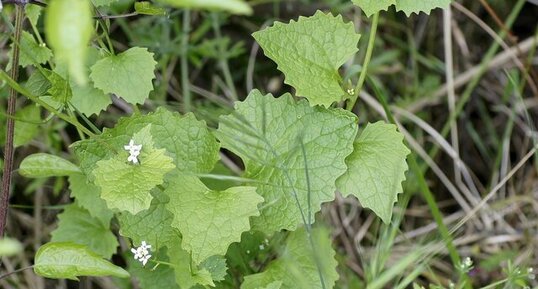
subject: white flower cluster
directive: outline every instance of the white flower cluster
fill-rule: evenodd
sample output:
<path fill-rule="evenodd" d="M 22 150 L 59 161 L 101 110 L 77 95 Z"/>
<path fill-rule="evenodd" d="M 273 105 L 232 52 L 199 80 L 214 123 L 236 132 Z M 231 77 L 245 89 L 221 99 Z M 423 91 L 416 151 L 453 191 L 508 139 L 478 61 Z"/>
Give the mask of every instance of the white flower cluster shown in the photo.
<path fill-rule="evenodd" d="M 145 266 L 147 262 L 151 257 L 150 251 L 151 245 L 149 245 L 144 241 L 142 241 L 141 246 L 135 249 L 136 248 L 131 248 L 131 251 L 134 255 L 134 259 L 141 262 L 144 266 Z"/>
<path fill-rule="evenodd" d="M 129 151 L 130 154 L 128 158 L 128 162 L 133 162 L 131 163 L 136 164 L 140 161 L 138 161 L 138 157 L 142 148 L 142 145 L 135 145 L 133 139 L 131 139 L 128 145 L 125 145 L 124 148 L 125 150 Z"/>
<path fill-rule="evenodd" d="M 462 272 L 466 273 L 473 269 L 473 262 L 471 258 L 470 257 L 466 257 L 460 265 L 459 268 Z"/>

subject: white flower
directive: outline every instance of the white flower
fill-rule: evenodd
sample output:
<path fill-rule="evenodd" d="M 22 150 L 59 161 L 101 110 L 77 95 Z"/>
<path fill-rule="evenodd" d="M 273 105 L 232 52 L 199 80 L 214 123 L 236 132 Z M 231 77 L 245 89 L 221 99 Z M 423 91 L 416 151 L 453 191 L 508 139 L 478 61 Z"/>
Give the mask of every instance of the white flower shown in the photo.
<path fill-rule="evenodd" d="M 148 261 L 152 256 L 150 252 L 151 245 L 149 245 L 144 241 L 142 241 L 142 243 L 140 247 L 136 248 L 131 248 L 131 251 L 134 255 L 134 259 L 141 262 L 144 266 L 145 266 Z"/>
<path fill-rule="evenodd" d="M 128 158 L 128 162 L 133 162 L 131 163 L 136 164 L 140 161 L 138 161 L 138 157 L 142 148 L 142 145 L 135 145 L 133 139 L 131 139 L 128 145 L 125 145 L 124 148 L 125 150 L 129 151 L 130 154 Z"/>

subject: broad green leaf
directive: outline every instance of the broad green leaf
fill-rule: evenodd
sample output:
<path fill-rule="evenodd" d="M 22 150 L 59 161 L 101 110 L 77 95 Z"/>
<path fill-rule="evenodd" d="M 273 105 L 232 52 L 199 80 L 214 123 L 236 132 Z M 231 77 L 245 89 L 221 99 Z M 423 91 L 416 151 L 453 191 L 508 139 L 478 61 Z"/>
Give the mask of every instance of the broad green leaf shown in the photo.
<path fill-rule="evenodd" d="M 172 226 L 179 229 L 183 237 L 182 246 L 185 250 L 189 251 L 195 264 L 199 264 L 205 259 L 214 255 L 224 255 L 230 243 L 240 241 L 241 233 L 250 229 L 249 217 L 259 215 L 257 205 L 264 201 L 256 192 L 256 187 L 235 187 L 222 191 L 211 191 L 196 177 L 177 173 L 167 176 L 168 185 L 165 190 L 171 201 L 164 206 L 174 215 Z"/>
<path fill-rule="evenodd" d="M 134 214 L 149 208 L 152 198 L 150 191 L 155 187 L 163 183 L 165 174 L 169 172 L 174 168 L 173 159 L 165 155 L 166 150 L 154 148 L 154 143 L 150 130 L 152 125 L 148 125 L 144 128 L 132 136 L 135 144 L 141 144 L 142 148 L 138 164 L 134 164 L 127 161 L 129 153 L 123 149 L 110 159 L 98 161 L 93 172 L 95 179 L 95 184 L 101 188 L 101 198 L 106 201 L 108 208 L 120 211 L 127 211 Z"/>
<path fill-rule="evenodd" d="M 46 45 L 42 45 L 38 44 L 32 35 L 28 31 L 23 31 L 21 36 L 20 47 L 20 54 L 19 63 L 22 67 L 26 67 L 30 65 L 35 65 L 42 64 L 50 60 L 52 56 L 52 52 Z M 29 6 L 35 6 L 33 5 L 26 5 Z M 11 57 L 11 51 L 10 54 Z"/>
<path fill-rule="evenodd" d="M 113 216 L 113 212 L 107 208 L 105 201 L 100 198 L 100 189 L 96 185 L 89 183 L 86 176 L 80 173 L 78 174 L 73 174 L 69 176 L 69 186 L 71 193 L 71 197 L 74 197 L 77 204 L 88 211 L 91 216 L 99 220 L 104 226 L 108 226 Z"/>
<path fill-rule="evenodd" d="M 252 9 L 245 1 L 241 0 L 155 0 L 158 2 L 179 8 L 199 9 L 220 10 L 226 11 L 235 14 L 244 14 L 248 15 L 252 14 Z"/>
<path fill-rule="evenodd" d="M 266 200 L 261 210 L 261 216 L 253 219 L 253 227 L 269 234 L 282 229 L 295 230 L 298 224 L 303 223 L 302 215 L 311 217 L 310 221 L 314 223 L 314 214 L 320 210 L 322 203 L 334 200 L 335 180 L 346 171 L 345 159 L 353 150 L 353 140 L 357 132 L 357 118 L 352 113 L 339 109 L 328 109 L 321 107 L 312 107 L 304 100 L 296 102 L 288 93 L 277 99 L 269 94 L 264 96 L 257 90 L 251 92 L 245 101 L 236 103 L 235 112 L 230 115 L 221 118 L 217 135 L 223 146 L 241 157 L 246 167 L 246 177 L 259 180 L 257 192 Z M 307 213 L 310 207 L 311 214 Z M 298 200 L 301 211 L 297 205 Z"/>
<path fill-rule="evenodd" d="M 140 244 L 143 240 L 152 245 L 153 250 L 157 250 L 164 246 L 168 246 L 174 242 L 180 235 L 177 229 L 171 227 L 173 216 L 165 207 L 165 204 L 169 202 L 169 198 L 159 189 L 152 190 L 153 199 L 150 208 L 134 215 L 127 212 L 122 212 L 117 215 L 120 226 L 120 234 L 130 238 L 136 244 Z"/>
<path fill-rule="evenodd" d="M 357 197 L 362 206 L 371 209 L 386 223 L 390 223 L 394 203 L 397 201 L 397 195 L 403 191 L 401 184 L 405 179 L 405 172 L 408 168 L 406 161 L 406 157 L 410 152 L 403 143 L 403 135 L 396 130 L 396 126 L 379 121 L 373 124 L 368 124 L 354 144 L 354 151 L 346 160 L 348 170 L 337 181 L 337 187 L 344 196 L 353 195 Z"/>
<path fill-rule="evenodd" d="M 284 250 L 276 260 L 271 262 L 263 272 L 245 277 L 240 289 L 245 289 L 268 288 L 297 289 L 301 289 L 332 288 L 339 277 L 336 267 L 335 252 L 332 247 L 328 231 L 322 228 L 317 228 L 313 229 L 311 234 L 313 246 L 309 240 L 305 228 L 299 228 L 296 232 L 291 232 L 288 237 L 286 246 Z M 322 286 L 319 274 L 319 270 L 323 276 L 325 286 Z M 280 288 L 277 282 L 282 282 Z"/>
<path fill-rule="evenodd" d="M 177 113 L 173 113 L 163 108 L 158 108 L 155 112 L 144 115 L 136 115 L 125 118 L 121 118 L 113 129 L 105 129 L 102 134 L 91 139 L 77 142 L 74 146 L 74 150 L 80 161 L 80 166 L 84 173 L 90 176 L 98 161 L 112 158 L 117 153 L 113 151 L 123 151 L 123 146 L 127 144 L 134 134 L 151 123 L 151 132 L 154 142 L 154 147 L 158 149 L 166 149 L 166 155 L 172 157 L 178 170 L 193 173 L 209 173 L 219 158 L 219 144 L 209 131 L 204 121 L 198 121 L 192 113 L 181 115 Z"/>
<path fill-rule="evenodd" d="M 147 1 L 143 1 L 139 2 L 134 2 L 134 7 L 135 11 L 139 14 L 148 15 L 166 15 L 166 11 L 164 8 L 158 7 L 152 4 L 151 2 Z"/>
<path fill-rule="evenodd" d="M 89 1 L 81 0 L 52 0 L 47 4 L 45 19 L 45 32 L 47 39 L 54 51 L 55 57 L 62 62 L 67 63 L 70 74 L 78 84 L 85 84 L 87 80 L 87 75 L 85 74 L 84 63 L 86 56 L 87 48 L 93 33 L 93 28 L 92 9 Z"/>
<path fill-rule="evenodd" d="M 105 225 L 98 219 L 92 217 L 88 211 L 74 204 L 72 204 L 65 207 L 63 212 L 58 215 L 59 222 L 58 224 L 58 228 L 51 233 L 52 237 L 51 242 L 72 242 L 78 244 L 87 246 L 92 251 L 109 260 L 115 252 L 118 245 L 116 238 L 112 232 L 110 231 L 109 224 Z"/>
<path fill-rule="evenodd" d="M 134 275 L 139 282 L 140 289 L 178 289 L 181 287 L 177 286 L 174 268 L 168 265 L 161 265 L 153 270 L 149 263 L 145 267 L 138 261 L 133 258 L 131 252 L 129 252 L 130 255 L 126 257 L 128 265 L 128 271 L 133 275 Z M 166 253 L 166 249 L 162 248 L 161 250 L 151 253 L 160 261 L 169 262 L 169 259 Z"/>
<path fill-rule="evenodd" d="M 432 9 L 439 8 L 447 8 L 450 4 L 451 0 L 424 0 L 420 1 L 412 0 L 352 0 L 353 3 L 361 8 L 368 17 L 379 11 L 383 10 L 387 10 L 390 5 L 395 5 L 397 11 L 403 11 L 409 17 L 412 13 L 417 13 L 423 12 L 429 14 Z"/>
<path fill-rule="evenodd" d="M 149 92 L 153 90 L 153 86 L 152 81 L 155 77 L 154 70 L 157 63 L 153 57 L 153 53 L 148 52 L 146 48 L 134 47 L 124 52 L 117 55 L 111 55 L 97 61 L 91 68 L 90 78 L 93 80 L 95 87 L 100 89 L 106 93 L 112 93 L 124 99 L 128 102 L 134 104 L 142 104 L 149 97 Z"/>
<path fill-rule="evenodd" d="M 17 240 L 5 237 L 1 239 L 0 240 L 0 257 L 9 256 L 15 255 L 23 251 L 23 247 L 22 246 Z"/>
<path fill-rule="evenodd" d="M 40 108 L 33 104 L 31 104 L 21 109 L 17 110 L 15 116 L 20 119 L 15 121 L 14 142 L 14 147 L 22 146 L 28 144 L 39 132 L 39 123 L 41 123 Z"/>
<path fill-rule="evenodd" d="M 91 0 L 92 3 L 97 7 L 105 6 L 109 6 L 114 3 L 120 1 L 118 0 Z"/>
<path fill-rule="evenodd" d="M 52 242 L 41 246 L 35 256 L 34 269 L 35 273 L 45 278 L 63 279 L 78 280 L 77 276 L 115 276 L 121 278 L 129 278 L 129 273 L 123 269 L 114 265 L 103 259 L 95 253 L 88 250 L 86 246 L 70 243 L 56 243 Z"/>
<path fill-rule="evenodd" d="M 323 105 L 327 107 L 336 101 L 340 101 L 350 95 L 342 87 L 342 79 L 338 71 L 339 67 L 358 51 L 357 46 L 360 36 L 355 31 L 353 23 L 344 23 L 341 16 L 333 16 L 319 11 L 310 17 L 299 17 L 298 21 L 292 21 L 288 24 L 277 22 L 271 27 L 254 33 L 253 36 L 263 49 L 266 55 L 278 64 L 278 69 L 285 74 L 285 82 L 296 89 L 296 94 L 307 98 L 311 105 Z"/>
<path fill-rule="evenodd" d="M 80 169 L 75 165 L 68 161 L 60 157 L 54 155 L 43 153 L 38 153 L 27 156 L 21 163 L 19 169 L 19 173 L 24 176 L 33 178 L 44 177 L 52 177 L 67 176 L 80 173 Z"/>

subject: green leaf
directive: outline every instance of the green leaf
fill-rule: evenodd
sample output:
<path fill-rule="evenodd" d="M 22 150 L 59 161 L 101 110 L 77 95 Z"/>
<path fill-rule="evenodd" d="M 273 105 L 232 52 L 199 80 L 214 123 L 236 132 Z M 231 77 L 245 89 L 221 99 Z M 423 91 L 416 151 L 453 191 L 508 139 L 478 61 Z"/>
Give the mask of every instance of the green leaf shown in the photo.
<path fill-rule="evenodd" d="M 150 191 L 154 187 L 163 183 L 165 174 L 169 172 L 174 168 L 173 159 L 165 155 L 166 150 L 162 149 L 155 149 L 153 140 L 150 130 L 152 125 L 148 125 L 144 128 L 132 136 L 135 144 L 141 144 L 142 148 L 138 164 L 133 164 L 127 161 L 129 154 L 127 151 L 123 150 L 110 159 L 98 161 L 93 172 L 95 179 L 95 184 L 101 188 L 101 197 L 106 201 L 107 205 L 110 209 L 116 209 L 120 211 L 127 211 L 134 214 L 149 208 L 152 198 Z"/>
<path fill-rule="evenodd" d="M 170 197 L 170 202 L 166 204 L 166 208 L 174 215 L 172 226 L 179 229 L 183 237 L 182 246 L 185 250 L 189 251 L 195 264 L 199 264 L 205 259 L 214 255 L 224 255 L 230 243 L 240 241 L 241 233 L 250 229 L 249 216 L 259 216 L 257 205 L 264 201 L 256 192 L 256 187 L 235 187 L 222 191 L 211 191 L 196 177 L 176 173 L 167 177 L 168 185 L 164 191 Z"/>
<path fill-rule="evenodd" d="M 153 90 L 153 86 L 152 81 L 155 77 L 154 70 L 157 63 L 153 57 L 153 53 L 148 52 L 146 48 L 134 47 L 126 51 L 117 55 L 110 55 L 96 62 L 91 68 L 90 78 L 93 80 L 95 87 L 100 89 L 106 93 L 112 93 L 124 99 L 128 102 L 134 104 L 141 104 L 149 97 L 149 92 Z"/>
<path fill-rule="evenodd" d="M 12 256 L 17 254 L 23 251 L 23 247 L 22 246 L 17 240 L 9 238 L 3 237 L 5 238 L 0 239 L 0 257 L 7 256 Z"/>
<path fill-rule="evenodd" d="M 88 211 L 74 204 L 72 204 L 65 207 L 63 212 L 58 215 L 59 222 L 58 224 L 58 228 L 51 233 L 52 237 L 51 242 L 72 242 L 77 244 L 84 245 L 94 252 L 107 259 L 109 259 L 116 251 L 118 243 L 113 233 L 111 232 L 108 223 L 106 226 L 98 219 L 92 217 Z"/>
<path fill-rule="evenodd" d="M 82 174 L 73 174 L 69 176 L 69 187 L 71 191 L 71 197 L 74 197 L 77 205 L 87 210 L 92 217 L 98 219 L 104 226 L 108 226 L 113 216 L 113 212 L 107 208 L 105 201 L 100 198 L 100 189 L 96 185 L 89 183 L 86 176 Z"/>
<path fill-rule="evenodd" d="M 321 203 L 334 200 L 335 180 L 346 171 L 345 159 L 353 150 L 353 143 L 357 130 L 357 117 L 351 113 L 340 109 L 326 109 L 322 107 L 312 107 L 304 100 L 296 102 L 288 93 L 277 99 L 269 94 L 264 96 L 256 90 L 251 92 L 245 101 L 236 104 L 234 113 L 221 118 L 217 135 L 223 146 L 241 157 L 246 167 L 246 177 L 259 180 L 257 192 L 265 199 L 260 218 L 253 218 L 253 227 L 269 234 L 282 229 L 295 230 L 298 224 L 303 223 L 302 214 L 307 218 L 308 214 L 307 209 L 311 208 L 311 222 L 314 222 L 314 214 L 320 210 Z M 302 212 L 297 207 L 299 201 Z"/>
<path fill-rule="evenodd" d="M 41 123 L 40 108 L 33 104 L 31 104 L 21 109 L 17 110 L 15 116 L 20 119 L 15 121 L 14 140 L 14 146 L 16 147 L 25 145 L 32 141 L 35 136 L 39 133 L 39 123 Z"/>
<path fill-rule="evenodd" d="M 80 170 L 77 166 L 66 160 L 57 156 L 44 153 L 38 153 L 27 156 L 21 163 L 19 169 L 19 173 L 24 176 L 33 178 L 44 177 L 52 177 L 67 176 L 75 174 L 80 173 Z"/>
<path fill-rule="evenodd" d="M 371 209 L 386 223 L 390 223 L 394 203 L 397 201 L 397 195 L 403 192 L 401 182 L 405 180 L 405 172 L 408 168 L 406 161 L 406 157 L 410 152 L 403 143 L 403 135 L 396 130 L 396 126 L 392 124 L 387 124 L 380 121 L 373 124 L 368 124 L 354 144 L 354 152 L 345 160 L 349 170 L 337 180 L 337 187 L 344 196 L 353 195 L 357 197 L 362 206 Z"/>
<path fill-rule="evenodd" d="M 26 67 L 30 65 L 34 65 L 41 64 L 45 63 L 51 59 L 52 53 L 50 49 L 45 45 L 41 45 L 37 43 L 32 34 L 26 31 L 23 31 L 21 36 L 20 47 L 20 54 L 19 63 L 22 67 Z M 11 51 L 9 54 L 11 58 Z M 26 5 L 29 6 L 35 6 L 33 5 Z M 13 44 L 10 46 L 13 47 Z"/>
<path fill-rule="evenodd" d="M 253 33 L 254 37 L 263 49 L 266 55 L 278 64 L 278 69 L 286 75 L 285 82 L 296 89 L 296 94 L 307 98 L 311 105 L 323 105 L 327 107 L 336 101 L 340 101 L 349 96 L 342 86 L 342 79 L 338 72 L 339 67 L 358 51 L 357 46 L 360 36 L 355 31 L 353 23 L 344 23 L 341 16 L 334 16 L 319 11 L 310 17 L 299 17 L 298 21 L 292 21 L 288 24 L 276 22 L 272 27 Z"/>
<path fill-rule="evenodd" d="M 116 155 L 115 151 L 123 150 L 123 146 L 128 143 L 134 133 L 139 131 L 151 123 L 151 134 L 153 138 L 155 149 L 166 149 L 166 155 L 172 157 L 178 170 L 193 173 L 209 173 L 219 158 L 219 144 L 209 131 L 204 121 L 198 121 L 192 113 L 182 116 L 177 113 L 173 113 L 163 108 L 158 108 L 155 112 L 144 115 L 136 115 L 125 118 L 121 118 L 113 129 L 105 129 L 102 134 L 91 139 L 77 142 L 74 146 L 74 150 L 80 161 L 80 166 L 86 175 L 90 176 L 98 161 L 111 158 Z"/>
<path fill-rule="evenodd" d="M 136 2 L 134 3 L 134 7 L 135 11 L 139 14 L 148 15 L 166 15 L 166 10 L 160 7 L 154 6 L 151 2 L 147 1 L 142 1 L 140 2 Z"/>
<path fill-rule="evenodd" d="M 56 243 L 53 242 L 42 245 L 36 254 L 34 266 L 34 272 L 40 276 L 48 278 L 78 280 L 77 276 L 115 276 L 121 278 L 129 278 L 129 273 L 123 269 L 112 264 L 89 250 L 85 246 L 72 243 Z"/>
<path fill-rule="evenodd" d="M 277 259 L 269 264 L 264 272 L 245 277 L 240 289 L 253 289 L 265 286 L 267 288 L 300 289 L 332 288 L 339 276 L 336 270 L 337 262 L 335 259 L 335 252 L 331 245 L 331 241 L 328 230 L 321 228 L 312 229 L 312 235 L 313 247 L 310 242 L 305 228 L 300 228 L 288 236 L 286 247 Z M 322 286 L 319 274 L 319 270 L 323 276 L 325 286 Z M 277 282 L 282 282 L 280 288 Z"/>
<path fill-rule="evenodd" d="M 61 62 L 66 61 L 70 74 L 78 84 L 85 84 L 87 79 L 84 68 L 84 63 L 86 56 L 87 48 L 93 33 L 93 28 L 92 9 L 89 1 L 77 0 L 52 0 L 47 4 L 45 19 L 45 32 L 47 39 L 54 51 L 54 54 Z"/>
<path fill-rule="evenodd" d="M 28 19 L 32 24 L 33 26 L 37 26 L 38 22 L 39 19 L 44 8 L 38 5 L 26 5 L 24 6 L 25 10 L 25 14 Z"/>
<path fill-rule="evenodd" d="M 424 0 L 420 1 L 412 0 L 352 0 L 353 3 L 361 8 L 368 17 L 382 10 L 387 10 L 390 5 L 395 5 L 397 11 L 402 11 L 409 17 L 413 13 L 417 13 L 423 12 L 429 14 L 432 9 L 439 8 L 447 8 L 450 4 L 451 0 Z"/>
<path fill-rule="evenodd" d="M 245 1 L 241 0 L 155 0 L 157 2 L 169 5 L 174 7 L 181 8 L 197 9 L 220 10 L 229 12 L 233 14 L 243 14 L 248 15 L 252 14 L 252 9 Z"/>
<path fill-rule="evenodd" d="M 153 199 L 150 208 L 134 215 L 127 212 L 122 212 L 117 215 L 120 226 L 120 234 L 132 239 L 133 243 L 138 244 L 144 241 L 152 245 L 154 250 L 157 250 L 164 246 L 168 246 L 174 242 L 180 235 L 177 229 L 171 227 L 173 216 L 165 207 L 165 204 L 169 202 L 169 198 L 159 189 L 152 190 Z"/>
<path fill-rule="evenodd" d="M 268 284 L 268 285 L 264 287 L 260 287 L 257 289 L 278 289 L 282 288 L 282 281 L 275 281 L 273 282 Z"/>

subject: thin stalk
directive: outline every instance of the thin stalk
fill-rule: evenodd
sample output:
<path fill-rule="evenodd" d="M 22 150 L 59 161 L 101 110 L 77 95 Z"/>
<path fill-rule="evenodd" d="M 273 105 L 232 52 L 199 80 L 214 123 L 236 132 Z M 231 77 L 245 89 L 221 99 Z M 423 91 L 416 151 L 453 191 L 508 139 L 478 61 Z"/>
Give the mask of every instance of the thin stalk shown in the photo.
<path fill-rule="evenodd" d="M 238 96 L 228 64 L 227 60 L 224 56 L 226 52 L 221 45 L 218 45 L 219 55 L 220 55 L 219 60 L 219 65 L 221 69 L 225 79 L 226 85 L 230 91 L 230 96 L 234 102 L 238 100 Z M 218 20 L 218 13 L 212 13 L 212 20 L 213 28 L 215 35 L 216 39 L 221 39 L 222 37 Z"/>
<path fill-rule="evenodd" d="M 11 179 L 13 167 L 14 147 L 13 143 L 14 133 L 14 118 L 8 117 L 6 121 L 6 136 L 4 156 L 4 160 L 5 160 L 3 172 L 0 201 L 0 237 L 3 237 L 7 220 L 7 215 L 11 185 Z M 24 17 L 24 5 L 16 5 L 15 28 L 14 43 L 13 48 L 12 59 L 11 78 L 17 80 L 19 75 L 19 62 L 20 42 Z M 9 91 L 7 114 L 9 116 L 15 116 L 17 91 L 11 87 Z"/>
<path fill-rule="evenodd" d="M 190 86 L 188 74 L 188 55 L 189 45 L 190 23 L 190 11 L 185 9 L 183 16 L 183 23 L 182 32 L 183 32 L 181 44 L 181 49 L 182 53 L 181 60 L 181 74 L 182 92 L 184 108 L 184 112 L 190 112 L 191 108 L 192 100 L 190 90 Z"/>
<path fill-rule="evenodd" d="M 351 100 L 347 104 L 346 109 L 350 111 L 352 110 L 356 103 L 360 92 L 361 91 L 365 81 L 369 64 L 371 59 L 376 37 L 376 33 L 378 25 L 379 17 L 379 12 L 374 14 L 371 27 L 370 32 L 367 49 L 358 82 L 355 88 L 354 94 Z"/>

